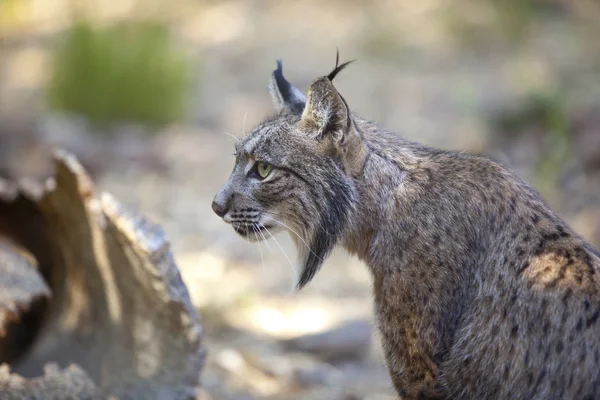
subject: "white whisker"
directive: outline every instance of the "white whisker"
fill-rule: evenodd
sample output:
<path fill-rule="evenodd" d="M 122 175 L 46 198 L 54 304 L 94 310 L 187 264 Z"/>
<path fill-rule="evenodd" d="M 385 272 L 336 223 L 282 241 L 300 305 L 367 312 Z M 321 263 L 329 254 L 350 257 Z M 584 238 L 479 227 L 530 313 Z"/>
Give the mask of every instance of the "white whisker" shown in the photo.
<path fill-rule="evenodd" d="M 270 236 L 271 236 L 286 258 L 290 264 L 292 268 L 294 276 L 294 280 L 292 282 L 292 291 L 295 286 L 295 282 L 298 277 L 296 269 L 286 253 L 278 242 L 268 229 L 268 228 L 265 227 L 265 229 Z"/>
<path fill-rule="evenodd" d="M 269 220 L 273 222 L 277 223 L 288 229 L 291 232 L 297 236 L 304 244 L 311 253 L 320 260 L 323 261 L 310 247 L 304 239 L 295 231 L 283 222 L 277 220 L 271 216 L 264 213 Z"/>
<path fill-rule="evenodd" d="M 263 234 L 261 230 L 258 230 L 258 231 L 263 238 L 267 247 L 268 247 L 270 252 L 272 253 L 273 250 L 270 245 L 267 239 L 264 234 Z M 263 224 L 259 222 L 258 225 L 264 229 L 268 229 Z"/>
<path fill-rule="evenodd" d="M 340 235 L 336 235 L 332 234 L 326 230 L 324 226 L 322 225 L 320 221 L 318 223 L 319 226 L 327 235 L 335 237 L 337 237 Z M 263 214 L 268 215 L 272 217 L 274 216 L 274 214 L 264 211 L 262 211 Z M 286 225 L 287 229 L 292 229 L 290 228 Z M 281 224 L 281 221 L 277 221 L 280 222 Z"/>
<path fill-rule="evenodd" d="M 239 139 L 233 135 L 227 132 L 222 132 L 222 134 L 227 135 L 231 137 L 237 142 L 239 141 Z"/>
<path fill-rule="evenodd" d="M 258 236 L 256 232 L 257 230 L 254 225 L 253 223 L 251 226 L 259 247 L 259 249 L 261 256 L 262 268 L 262 272 L 264 273 L 266 269 L 265 270 L 264 258 L 262 250 L 262 247 L 259 240 Z"/>
<path fill-rule="evenodd" d="M 243 235 L 243 236 L 247 242 L 249 245 L 250 243 L 250 242 L 248 238 L 248 237 Z M 239 230 L 242 225 L 240 225 L 242 224 L 238 222 L 237 224 L 237 228 L 235 228 Z"/>
<path fill-rule="evenodd" d="M 243 119 L 243 124 L 242 131 L 245 136 L 246 133 L 246 127 L 245 129 L 247 114 L 248 116 L 248 111 L 246 111 Z"/>

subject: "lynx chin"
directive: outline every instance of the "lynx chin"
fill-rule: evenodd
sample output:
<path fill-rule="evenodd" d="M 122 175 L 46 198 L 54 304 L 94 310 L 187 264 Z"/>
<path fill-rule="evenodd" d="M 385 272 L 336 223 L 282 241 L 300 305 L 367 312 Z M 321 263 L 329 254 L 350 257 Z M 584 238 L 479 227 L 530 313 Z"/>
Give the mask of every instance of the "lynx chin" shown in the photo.
<path fill-rule="evenodd" d="M 403 139 L 354 114 L 331 81 L 348 63 L 339 65 L 328 75 L 314 79 L 306 96 L 284 78 L 280 61 L 269 83 L 277 114 L 260 124 L 235 145 L 235 167 L 228 181 L 216 195 L 212 204 L 213 211 L 243 236 L 253 240 L 264 240 L 266 232 L 288 231 L 296 244 L 302 263 L 298 289 L 309 283 L 334 247 L 339 244 L 363 261 L 372 273 L 376 315 L 390 377 L 398 394 L 407 399 L 600 399 L 600 253 L 574 232 L 529 185 L 507 168 L 483 156 L 436 149 Z"/>

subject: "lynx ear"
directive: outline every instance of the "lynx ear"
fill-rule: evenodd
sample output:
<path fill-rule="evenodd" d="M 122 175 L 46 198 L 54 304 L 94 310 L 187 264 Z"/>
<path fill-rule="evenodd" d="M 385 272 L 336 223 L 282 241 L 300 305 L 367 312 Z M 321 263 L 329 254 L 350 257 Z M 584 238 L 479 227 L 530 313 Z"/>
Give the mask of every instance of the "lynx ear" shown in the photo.
<path fill-rule="evenodd" d="M 292 114 L 300 115 L 305 107 L 306 98 L 302 92 L 292 85 L 284 78 L 282 70 L 282 64 L 281 60 L 277 60 L 277 69 L 273 71 L 269 87 L 272 98 L 278 112 Z"/>
<path fill-rule="evenodd" d="M 360 134 L 355 128 L 350 110 L 346 102 L 334 86 L 332 82 L 336 75 L 352 61 L 338 65 L 339 56 L 336 60 L 336 67 L 329 75 L 316 79 L 312 84 L 308 93 L 308 98 L 299 125 L 301 129 L 321 142 L 327 150 L 339 156 L 347 172 L 355 176 L 361 173 L 365 164 L 368 152 Z"/>
<path fill-rule="evenodd" d="M 312 83 L 308 92 L 308 98 L 302 116 L 301 123 L 304 129 L 319 139 L 329 135 L 334 139 L 334 142 L 344 144 L 346 134 L 351 130 L 351 118 L 350 111 L 345 101 L 334 86 L 332 82 L 336 75 L 353 61 L 350 61 L 338 66 L 339 54 L 336 60 L 336 67 L 328 76 L 324 76 L 317 79 Z"/>

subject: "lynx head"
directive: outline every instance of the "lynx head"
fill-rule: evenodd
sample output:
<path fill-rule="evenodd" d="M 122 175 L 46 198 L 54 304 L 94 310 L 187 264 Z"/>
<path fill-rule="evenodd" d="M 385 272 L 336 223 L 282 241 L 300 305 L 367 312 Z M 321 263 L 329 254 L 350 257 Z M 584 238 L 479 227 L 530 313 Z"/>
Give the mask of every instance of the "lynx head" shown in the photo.
<path fill-rule="evenodd" d="M 366 156 L 365 147 L 345 101 L 333 85 L 332 80 L 349 62 L 339 65 L 327 76 L 318 78 L 312 83 L 306 96 L 285 79 L 282 72 L 282 63 L 278 61 L 270 83 L 270 91 L 278 113 L 257 126 L 248 134 L 237 142 L 235 149 L 235 167 L 229 179 L 216 195 L 212 204 L 214 212 L 233 227 L 236 232 L 251 240 L 263 240 L 278 231 L 288 231 L 294 240 L 302 261 L 302 270 L 298 284 L 299 290 L 311 280 L 330 251 L 345 234 L 357 200 L 354 179 L 362 170 Z"/>

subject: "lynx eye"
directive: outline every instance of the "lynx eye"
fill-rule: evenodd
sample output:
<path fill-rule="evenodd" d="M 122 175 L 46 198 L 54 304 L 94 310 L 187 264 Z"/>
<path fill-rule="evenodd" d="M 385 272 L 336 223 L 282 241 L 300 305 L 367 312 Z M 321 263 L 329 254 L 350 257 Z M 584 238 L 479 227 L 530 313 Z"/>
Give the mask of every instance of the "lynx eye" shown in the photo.
<path fill-rule="evenodd" d="M 257 172 L 260 178 L 262 179 L 266 178 L 269 174 L 271 170 L 271 165 L 267 163 L 263 162 L 258 162 L 257 165 Z"/>

